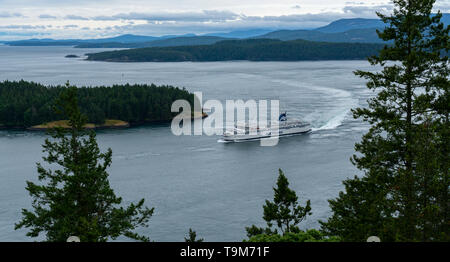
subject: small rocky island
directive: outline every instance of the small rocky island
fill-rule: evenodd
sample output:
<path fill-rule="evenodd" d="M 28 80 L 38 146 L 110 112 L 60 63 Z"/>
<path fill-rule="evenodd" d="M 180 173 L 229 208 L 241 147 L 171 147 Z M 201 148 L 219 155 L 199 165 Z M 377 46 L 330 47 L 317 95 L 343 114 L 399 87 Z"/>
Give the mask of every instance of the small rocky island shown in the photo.
<path fill-rule="evenodd" d="M 68 55 L 66 55 L 65 58 L 79 58 L 79 56 L 78 55 L 70 54 Z"/>

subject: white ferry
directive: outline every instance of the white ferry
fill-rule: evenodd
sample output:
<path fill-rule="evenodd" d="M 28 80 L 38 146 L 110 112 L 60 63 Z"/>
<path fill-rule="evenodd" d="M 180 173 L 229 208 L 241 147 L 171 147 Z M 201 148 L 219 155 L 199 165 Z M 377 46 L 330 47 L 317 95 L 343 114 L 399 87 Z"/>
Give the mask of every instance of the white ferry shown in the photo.
<path fill-rule="evenodd" d="M 229 142 L 241 142 L 246 141 L 257 140 L 265 138 L 276 137 L 288 136 L 306 133 L 310 132 L 311 130 L 310 124 L 299 120 L 293 119 L 288 121 L 287 116 L 287 112 L 280 114 L 278 122 L 270 127 L 265 128 L 261 128 L 255 123 L 237 123 L 232 131 L 228 130 L 223 134 L 223 140 Z M 275 127 L 278 123 L 278 128 Z"/>

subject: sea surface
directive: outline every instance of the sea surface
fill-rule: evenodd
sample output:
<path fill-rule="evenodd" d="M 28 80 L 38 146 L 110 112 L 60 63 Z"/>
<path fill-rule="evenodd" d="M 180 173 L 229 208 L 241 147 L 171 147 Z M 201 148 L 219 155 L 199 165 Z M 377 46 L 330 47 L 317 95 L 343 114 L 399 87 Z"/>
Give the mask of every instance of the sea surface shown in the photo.
<path fill-rule="evenodd" d="M 173 136 L 169 125 L 151 125 L 119 130 L 98 131 L 98 142 L 103 151 L 110 147 L 113 151 L 113 163 L 109 170 L 111 184 L 117 195 L 122 196 L 125 204 L 145 198 L 147 206 L 156 208 L 148 228 L 139 228 L 138 232 L 146 235 L 155 241 L 183 241 L 190 227 L 206 241 L 242 241 L 246 236 L 245 227 L 253 224 L 264 226 L 262 205 L 266 199 L 271 199 L 279 168 L 283 169 L 292 187 L 299 196 L 299 202 L 304 204 L 307 199 L 311 199 L 313 215 L 299 225 L 303 229 L 320 227 L 318 220 L 325 220 L 331 215 L 327 200 L 335 198 L 343 188 L 342 180 L 362 173 L 348 161 L 354 153 L 354 145 L 368 129 L 366 124 L 352 118 L 350 109 L 366 105 L 366 100 L 373 94 L 365 88 L 364 80 L 353 75 L 353 71 L 359 69 L 372 70 L 367 61 L 264 62 L 235 61 L 231 62 L 125 63 L 91 62 L 83 60 L 83 54 L 109 49 L 78 49 L 70 47 L 20 47 L 0 46 L 0 80 L 25 80 L 54 85 L 64 84 L 67 80 L 76 85 L 106 85 L 130 83 L 162 84 L 183 87 L 192 92 L 203 92 L 203 100 L 212 99 L 223 101 L 230 99 L 280 99 L 280 111 L 288 111 L 288 117 L 301 118 L 311 123 L 313 130 L 310 134 L 282 138 L 276 147 L 261 147 L 259 142 L 233 143 L 222 143 L 219 136 Z M 0 131 L 0 241 L 33 241 L 25 235 L 26 230 L 14 230 L 14 224 L 21 219 L 21 208 L 30 208 L 31 200 L 25 188 L 25 181 L 37 181 L 36 162 L 42 162 L 42 145 L 46 136 L 44 132 Z M 77 54 L 82 58 L 64 58 L 68 54 Z"/>

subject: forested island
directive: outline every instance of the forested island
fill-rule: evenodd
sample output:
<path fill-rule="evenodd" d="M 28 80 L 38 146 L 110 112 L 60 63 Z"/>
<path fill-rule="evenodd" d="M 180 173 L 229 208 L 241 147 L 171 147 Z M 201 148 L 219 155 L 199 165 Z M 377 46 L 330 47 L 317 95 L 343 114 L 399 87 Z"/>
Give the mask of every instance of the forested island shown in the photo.
<path fill-rule="evenodd" d="M 171 105 L 175 100 L 184 99 L 188 101 L 193 105 L 194 95 L 183 89 L 170 86 L 142 85 L 133 85 L 122 85 L 87 87 L 78 87 L 78 101 L 81 112 L 87 116 L 89 125 L 86 127 L 124 127 L 130 125 L 170 121 L 176 114 L 171 112 Z M 64 127 L 64 117 L 55 113 L 54 108 L 54 102 L 68 86 L 47 86 L 33 82 L 21 81 L 5 81 L 0 83 L 0 128 L 21 128 L 44 129 L 59 123 Z"/>
<path fill-rule="evenodd" d="M 254 61 L 292 61 L 315 60 L 351 60 L 364 59 L 370 56 L 377 54 L 379 50 L 383 48 L 384 44 L 350 43 L 338 43 L 316 42 L 301 40 L 284 41 L 273 39 L 247 39 L 245 40 L 231 40 L 221 41 L 211 45 L 182 46 L 162 47 L 140 48 L 87 54 L 87 60 L 118 62 L 171 62 L 194 61 L 198 62 L 215 61 L 245 60 Z"/>

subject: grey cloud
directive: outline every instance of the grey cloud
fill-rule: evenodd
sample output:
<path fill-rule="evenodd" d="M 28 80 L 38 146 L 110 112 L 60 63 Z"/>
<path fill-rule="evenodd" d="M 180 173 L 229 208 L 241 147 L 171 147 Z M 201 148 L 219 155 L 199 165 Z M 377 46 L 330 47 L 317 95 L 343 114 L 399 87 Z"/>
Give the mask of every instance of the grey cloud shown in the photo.
<path fill-rule="evenodd" d="M 315 28 L 326 25 L 331 22 L 336 20 L 345 18 L 368 17 L 376 17 L 375 11 L 385 10 L 389 10 L 393 7 L 389 5 L 367 6 L 349 5 L 340 10 L 343 12 L 325 12 L 317 14 L 299 14 L 276 16 L 256 16 L 236 15 L 234 18 L 211 23 L 206 23 L 202 20 L 195 20 L 185 21 L 178 23 L 170 23 L 169 20 L 158 23 L 149 20 L 147 24 L 120 26 L 120 28 L 114 27 L 115 32 L 132 32 L 140 34 L 171 34 L 183 32 L 184 33 L 208 33 L 216 31 L 221 31 L 242 30 L 255 28 L 278 29 L 308 29 Z"/>
<path fill-rule="evenodd" d="M 46 29 L 46 26 L 40 25 L 7 25 L 5 26 L 0 26 L 0 29 L 18 29 L 25 30 L 34 29 L 32 30 L 39 29 Z"/>
<path fill-rule="evenodd" d="M 68 15 L 64 17 L 64 19 L 71 20 L 88 20 L 90 19 L 82 16 L 74 15 Z"/>
<path fill-rule="evenodd" d="M 356 15 L 354 16 L 369 17 L 375 17 L 377 11 L 380 12 L 388 12 L 392 11 L 393 7 L 392 5 L 376 5 L 372 6 L 356 5 L 348 5 L 343 8 L 344 13 L 351 14 Z"/>
<path fill-rule="evenodd" d="M 51 15 L 46 14 L 43 14 L 39 15 L 39 18 L 44 19 L 55 19 L 58 17 Z"/>
<path fill-rule="evenodd" d="M 437 12 L 439 9 L 442 12 L 447 13 L 445 12 L 450 12 L 450 2 L 446 3 L 439 3 L 435 4 L 433 9 Z"/>
<path fill-rule="evenodd" d="M 64 29 L 67 29 L 78 28 L 78 25 L 66 25 L 65 24 Z"/>
<path fill-rule="evenodd" d="M 90 18 L 93 20 L 106 20 L 110 21 L 117 20 L 146 20 L 150 24 L 155 24 L 159 22 L 194 23 L 203 23 L 207 22 L 228 24 L 236 21 L 274 23 L 278 22 L 283 23 L 299 23 L 303 22 L 312 24 L 313 23 L 328 23 L 334 20 L 342 18 L 367 17 L 376 17 L 375 11 L 391 10 L 392 6 L 388 5 L 367 6 L 355 5 L 348 5 L 341 10 L 344 12 L 325 12 L 317 14 L 298 14 L 275 16 L 248 16 L 227 11 L 205 10 L 201 12 L 165 13 L 122 13 L 110 16 L 98 16 Z"/>
<path fill-rule="evenodd" d="M 228 19 L 212 21 L 203 19 L 194 19 L 192 15 L 188 19 L 176 20 L 180 18 L 180 14 L 167 16 L 164 16 L 165 20 L 158 16 L 158 20 L 147 20 L 147 24 L 130 24 L 119 26 L 100 28 L 95 29 L 110 34 L 135 33 L 133 34 L 155 35 L 189 33 L 198 33 L 198 34 L 222 31 L 242 30 L 258 28 L 273 29 L 273 30 L 282 29 L 308 29 L 320 27 L 340 18 L 349 18 L 356 17 L 350 10 L 345 13 L 339 12 L 331 12 L 316 14 L 302 14 L 278 16 L 257 16 L 233 15 Z M 126 19 L 138 19 L 149 18 L 148 13 L 146 16 L 140 15 L 134 15 L 128 14 Z M 123 15 L 115 15 L 115 17 L 121 17 L 125 19 Z M 171 23 L 174 19 L 177 23 Z M 154 14 L 151 19 L 155 19 Z"/>
<path fill-rule="evenodd" d="M 226 27 L 235 24 L 249 23 L 253 26 L 267 26 L 274 27 L 282 26 L 308 28 L 324 25 L 334 20 L 345 17 L 354 17 L 353 10 L 348 9 L 344 14 L 336 12 L 329 12 L 317 14 L 300 14 L 276 16 L 248 16 L 227 11 L 209 11 L 195 12 L 173 13 L 125 13 L 108 16 L 98 16 L 91 19 L 96 20 L 146 20 L 148 25 L 158 25 L 161 27 L 172 27 L 181 26 L 185 24 L 209 27 L 221 24 Z M 207 25 L 207 22 L 213 25 Z M 169 22 L 176 22 L 171 24 Z"/>
<path fill-rule="evenodd" d="M 111 16 L 99 16 L 91 18 L 94 20 L 135 20 L 158 21 L 173 21 L 184 22 L 195 21 L 202 22 L 211 21 L 215 22 L 222 21 L 237 19 L 239 15 L 229 11 L 205 10 L 201 12 L 193 12 L 171 13 L 166 12 L 156 13 L 138 13 L 134 12 L 130 13 L 124 13 L 118 14 Z"/>
<path fill-rule="evenodd" d="M 102 21 L 106 21 L 119 20 L 110 16 L 96 16 L 91 18 L 93 20 Z"/>
<path fill-rule="evenodd" d="M 19 17 L 23 17 L 25 16 L 20 13 L 16 13 L 4 12 L 0 12 L 0 18 L 6 18 Z"/>
<path fill-rule="evenodd" d="M 2 32 L 0 30 L 0 36 L 28 36 L 43 35 L 47 35 L 50 33 L 34 32 Z"/>
<path fill-rule="evenodd" d="M 324 13 L 314 14 L 298 14 L 294 15 L 272 16 L 265 16 L 261 17 L 257 16 L 243 16 L 241 20 L 246 21 L 262 22 L 281 23 L 326 23 L 348 16 L 341 13 L 329 12 Z"/>
<path fill-rule="evenodd" d="M 364 5 L 364 2 L 354 2 L 348 1 L 350 2 L 345 2 L 346 5 Z"/>

